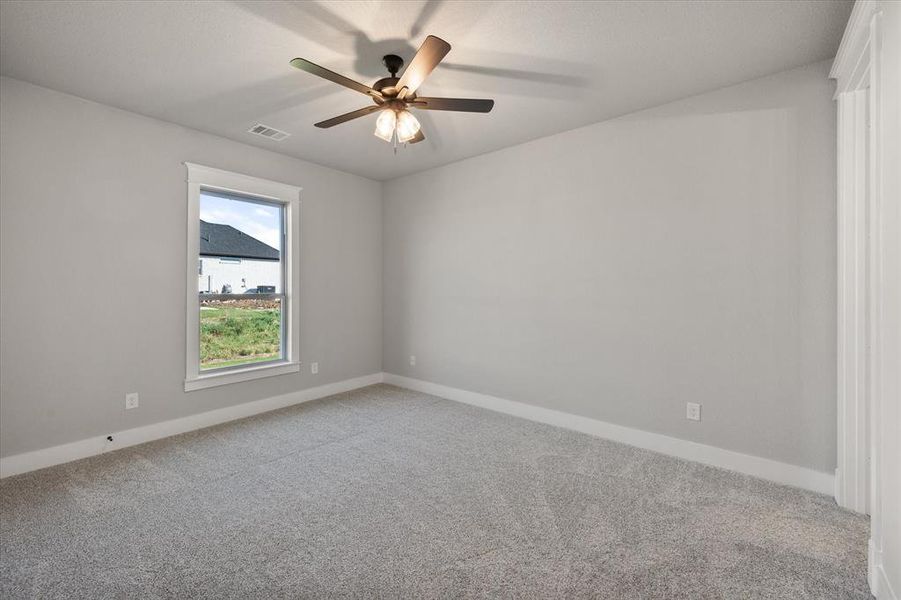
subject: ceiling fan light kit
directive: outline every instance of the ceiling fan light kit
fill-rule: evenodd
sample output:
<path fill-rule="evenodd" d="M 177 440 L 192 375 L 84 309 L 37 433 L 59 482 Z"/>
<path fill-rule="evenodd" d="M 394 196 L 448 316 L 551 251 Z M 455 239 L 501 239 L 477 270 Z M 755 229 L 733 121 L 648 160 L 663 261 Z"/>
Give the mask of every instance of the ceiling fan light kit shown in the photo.
<path fill-rule="evenodd" d="M 447 54 L 452 47 L 445 40 L 429 35 L 400 77 L 396 77 L 405 61 L 399 56 L 390 54 L 383 57 L 383 62 L 391 75 L 377 81 L 370 87 L 331 71 L 302 58 L 296 58 L 291 61 L 292 66 L 369 96 L 375 104 L 314 124 L 320 128 L 328 128 L 376 112 L 380 113 L 376 122 L 375 136 L 387 142 L 416 143 L 425 139 L 419 122 L 409 109 L 488 113 L 492 110 L 495 101 L 487 99 L 436 98 L 418 97 L 416 91 L 425 79 Z"/>

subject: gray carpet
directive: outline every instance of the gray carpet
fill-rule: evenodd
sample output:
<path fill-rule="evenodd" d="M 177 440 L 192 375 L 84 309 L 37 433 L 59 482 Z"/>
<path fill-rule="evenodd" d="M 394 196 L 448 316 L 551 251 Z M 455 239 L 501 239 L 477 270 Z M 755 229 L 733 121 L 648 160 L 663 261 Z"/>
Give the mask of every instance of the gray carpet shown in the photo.
<path fill-rule="evenodd" d="M 839 509 L 830 498 L 381 384 L 319 401 L 0 481 L 0 595 L 4 598 L 264 598 L 373 597 L 664 598 L 869 598 L 865 576 L 867 519 Z"/>

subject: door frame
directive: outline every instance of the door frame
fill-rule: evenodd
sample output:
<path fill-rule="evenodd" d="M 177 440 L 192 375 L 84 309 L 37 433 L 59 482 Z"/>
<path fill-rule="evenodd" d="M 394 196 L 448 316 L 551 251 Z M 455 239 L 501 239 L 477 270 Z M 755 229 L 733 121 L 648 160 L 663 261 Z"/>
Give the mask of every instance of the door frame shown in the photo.
<path fill-rule="evenodd" d="M 856 0 L 830 75 L 837 82 L 835 98 L 838 104 L 837 169 L 838 180 L 837 197 L 838 302 L 837 309 L 837 457 L 835 500 L 843 507 L 870 514 L 870 536 L 868 550 L 868 582 L 876 598 L 895 598 L 883 556 L 884 540 L 895 534 L 885 528 L 897 523 L 898 476 L 896 472 L 898 461 L 899 404 L 901 400 L 901 259 L 901 193 L 897 168 L 898 148 L 897 114 L 898 76 L 883 65 L 884 3 L 880 0 Z"/>
<path fill-rule="evenodd" d="M 871 142 L 872 119 L 878 116 L 871 105 L 877 98 L 872 89 L 875 72 L 872 68 L 874 30 L 878 28 L 878 2 L 856 2 L 830 74 L 837 81 L 835 99 L 837 103 L 837 279 L 837 448 L 834 498 L 840 506 L 868 515 L 872 481 L 870 475 L 872 405 L 870 389 L 872 363 L 870 354 L 871 328 L 872 241 L 871 202 L 873 160 Z"/>

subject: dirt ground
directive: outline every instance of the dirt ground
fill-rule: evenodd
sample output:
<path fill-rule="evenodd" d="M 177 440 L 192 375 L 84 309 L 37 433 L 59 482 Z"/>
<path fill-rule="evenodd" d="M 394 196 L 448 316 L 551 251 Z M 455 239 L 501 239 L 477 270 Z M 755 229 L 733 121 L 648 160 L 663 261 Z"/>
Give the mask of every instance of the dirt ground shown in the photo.
<path fill-rule="evenodd" d="M 279 309 L 281 304 L 280 300 L 262 299 L 250 299 L 216 300 L 201 300 L 201 306 L 211 308 L 231 308 L 254 309 Z"/>

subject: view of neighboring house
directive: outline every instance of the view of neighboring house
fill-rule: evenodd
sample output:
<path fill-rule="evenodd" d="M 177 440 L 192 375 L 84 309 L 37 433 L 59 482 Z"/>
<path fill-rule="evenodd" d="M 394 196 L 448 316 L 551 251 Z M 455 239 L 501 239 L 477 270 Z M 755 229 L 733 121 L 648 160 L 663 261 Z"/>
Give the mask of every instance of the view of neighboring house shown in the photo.
<path fill-rule="evenodd" d="M 259 291 L 279 293 L 280 271 L 280 254 L 278 250 L 247 234 L 229 225 L 212 223 L 200 220 L 200 255 L 198 275 L 198 291 L 204 293 L 244 293 L 250 290 L 264 288 Z"/>

